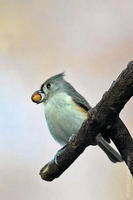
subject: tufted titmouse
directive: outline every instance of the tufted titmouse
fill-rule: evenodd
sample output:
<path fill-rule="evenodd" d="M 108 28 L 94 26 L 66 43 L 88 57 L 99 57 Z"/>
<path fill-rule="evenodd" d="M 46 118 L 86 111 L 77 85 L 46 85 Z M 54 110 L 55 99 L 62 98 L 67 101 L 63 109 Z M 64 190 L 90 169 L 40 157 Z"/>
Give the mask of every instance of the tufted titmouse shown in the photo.
<path fill-rule="evenodd" d="M 89 109 L 91 109 L 91 107 L 88 103 L 83 96 L 82 96 L 75 90 L 71 84 L 64 80 L 64 73 L 61 73 L 50 78 L 45 82 L 42 84 L 40 90 L 36 91 L 32 96 L 32 101 L 36 102 L 34 103 L 39 103 L 43 102 L 44 103 L 44 107 L 45 115 L 49 130 L 56 141 L 63 145 L 67 144 L 71 136 L 77 133 L 81 126 L 83 122 L 83 121 L 87 119 Z M 120 154 L 115 151 L 105 140 L 106 139 L 108 142 L 107 138 L 103 138 L 100 133 L 97 138 L 97 143 L 101 148 L 107 155 L 112 162 L 121 162 L 122 160 Z M 42 95 L 44 95 L 43 99 Z"/>

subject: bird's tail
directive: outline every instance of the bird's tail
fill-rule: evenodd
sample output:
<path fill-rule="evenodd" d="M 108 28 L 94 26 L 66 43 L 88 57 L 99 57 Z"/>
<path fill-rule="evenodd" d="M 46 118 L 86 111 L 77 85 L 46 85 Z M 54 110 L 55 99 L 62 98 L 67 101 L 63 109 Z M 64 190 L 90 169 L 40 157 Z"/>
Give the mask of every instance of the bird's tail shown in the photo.
<path fill-rule="evenodd" d="M 110 160 L 114 163 L 118 162 L 122 162 L 123 160 L 120 154 L 109 145 L 103 138 L 101 134 L 98 134 L 98 136 L 96 138 L 98 146 L 104 151 Z"/>

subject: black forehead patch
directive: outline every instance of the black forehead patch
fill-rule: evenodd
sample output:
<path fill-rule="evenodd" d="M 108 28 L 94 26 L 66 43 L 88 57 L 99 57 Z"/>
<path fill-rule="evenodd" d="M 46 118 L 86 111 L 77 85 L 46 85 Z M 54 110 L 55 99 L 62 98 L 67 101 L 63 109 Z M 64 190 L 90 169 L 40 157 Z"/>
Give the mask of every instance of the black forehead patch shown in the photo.
<path fill-rule="evenodd" d="M 40 88 L 41 91 L 43 91 L 43 88 L 45 84 L 43 83 Z"/>
<path fill-rule="evenodd" d="M 46 81 L 42 84 L 40 90 L 43 90 L 44 85 L 53 81 L 57 79 L 63 78 L 65 75 L 64 71 L 63 73 L 58 74 L 51 77 Z"/>

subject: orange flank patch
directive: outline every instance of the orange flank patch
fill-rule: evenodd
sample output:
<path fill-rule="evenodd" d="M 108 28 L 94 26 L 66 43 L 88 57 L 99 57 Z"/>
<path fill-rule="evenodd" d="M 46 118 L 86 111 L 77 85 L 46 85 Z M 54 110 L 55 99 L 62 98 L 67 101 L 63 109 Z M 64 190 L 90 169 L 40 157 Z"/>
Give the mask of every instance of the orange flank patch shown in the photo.
<path fill-rule="evenodd" d="M 85 115 L 86 115 L 86 118 L 88 116 L 88 112 L 82 107 L 76 103 L 74 102 L 73 101 L 73 105 L 75 109 L 81 112 Z"/>

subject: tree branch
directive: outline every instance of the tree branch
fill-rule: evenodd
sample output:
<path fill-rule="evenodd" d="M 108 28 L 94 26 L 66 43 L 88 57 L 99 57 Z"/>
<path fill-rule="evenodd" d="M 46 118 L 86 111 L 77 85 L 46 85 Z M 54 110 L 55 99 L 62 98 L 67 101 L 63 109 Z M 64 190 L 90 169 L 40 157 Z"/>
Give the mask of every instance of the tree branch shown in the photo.
<path fill-rule="evenodd" d="M 122 156 L 123 159 L 126 163 L 132 175 L 133 175 L 133 140 L 128 130 L 124 124 L 119 117 L 114 124 L 110 133 L 109 136 L 116 146 Z"/>
<path fill-rule="evenodd" d="M 56 157 L 57 163 L 53 160 L 48 163 L 42 168 L 40 172 L 41 178 L 47 181 L 51 181 L 55 178 L 59 177 L 76 159 L 84 150 L 87 146 L 92 145 L 97 145 L 96 137 L 98 133 L 102 133 L 102 135 L 107 135 L 114 143 L 120 152 L 123 159 L 126 163 L 132 175 L 133 175 L 133 140 L 130 135 L 127 129 L 121 120 L 120 121 L 119 114 L 121 110 L 122 110 L 124 106 L 133 95 L 133 61 L 128 64 L 127 67 L 112 84 L 110 88 L 103 96 L 101 100 L 95 107 L 90 110 L 88 114 L 88 118 L 82 125 L 79 131 L 71 141 L 64 148 L 60 150 Z"/>

